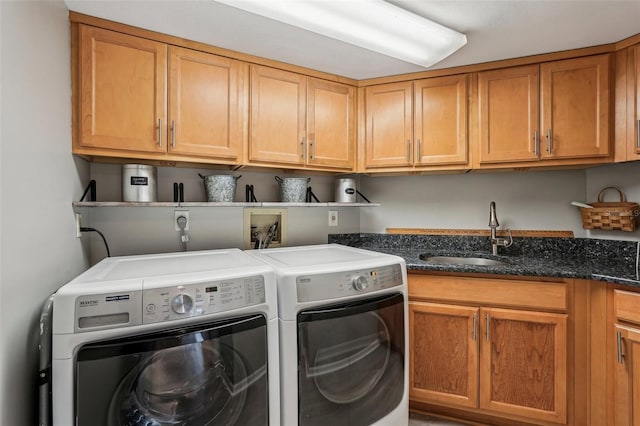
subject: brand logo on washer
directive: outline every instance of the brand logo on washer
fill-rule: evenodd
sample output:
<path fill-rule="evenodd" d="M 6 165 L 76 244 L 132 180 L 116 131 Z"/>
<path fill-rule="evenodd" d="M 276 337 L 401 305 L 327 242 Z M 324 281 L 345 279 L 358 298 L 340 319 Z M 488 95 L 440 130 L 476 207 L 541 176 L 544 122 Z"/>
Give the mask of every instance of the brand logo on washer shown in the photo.
<path fill-rule="evenodd" d="M 99 301 L 94 299 L 90 300 L 88 300 L 80 301 L 79 304 L 80 307 L 97 306 L 99 303 Z"/>
<path fill-rule="evenodd" d="M 107 296 L 105 299 L 106 302 L 121 301 L 125 300 L 129 300 L 130 298 L 129 294 L 125 294 L 123 295 L 119 295 Z"/>

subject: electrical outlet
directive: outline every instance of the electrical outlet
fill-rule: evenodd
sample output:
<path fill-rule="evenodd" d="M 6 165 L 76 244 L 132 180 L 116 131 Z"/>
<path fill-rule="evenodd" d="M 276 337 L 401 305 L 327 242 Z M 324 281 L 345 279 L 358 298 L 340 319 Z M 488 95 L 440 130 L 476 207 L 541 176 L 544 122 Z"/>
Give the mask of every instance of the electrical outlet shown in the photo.
<path fill-rule="evenodd" d="M 180 216 L 184 216 L 186 218 L 186 222 L 185 231 L 189 231 L 190 223 L 189 215 L 189 211 L 181 210 L 178 210 L 174 211 L 174 222 L 175 228 L 174 226 L 175 231 L 179 231 L 181 230 L 179 226 L 177 221 Z"/>
<path fill-rule="evenodd" d="M 80 229 L 82 225 L 81 224 L 82 215 L 79 213 L 75 213 L 75 217 L 76 233 L 76 238 L 80 238 L 81 236 L 81 231 Z"/>
<path fill-rule="evenodd" d="M 328 226 L 331 227 L 337 227 L 338 225 L 338 211 L 332 210 L 331 209 L 328 213 Z"/>

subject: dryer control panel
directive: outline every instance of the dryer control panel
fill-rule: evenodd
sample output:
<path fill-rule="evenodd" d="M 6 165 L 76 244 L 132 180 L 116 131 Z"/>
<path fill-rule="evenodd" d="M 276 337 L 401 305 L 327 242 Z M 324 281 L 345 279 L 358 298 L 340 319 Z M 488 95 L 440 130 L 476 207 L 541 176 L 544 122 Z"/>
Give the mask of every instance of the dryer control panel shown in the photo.
<path fill-rule="evenodd" d="M 400 264 L 386 265 L 367 269 L 309 275 L 299 276 L 296 281 L 297 297 L 297 302 L 321 301 L 341 297 L 369 293 L 398 286 L 405 285 Z"/>
<path fill-rule="evenodd" d="M 210 314 L 217 313 L 254 305 L 265 303 L 265 280 L 263 275 L 248 277 L 236 278 L 191 284 L 171 286 L 160 288 L 147 289 L 143 291 L 142 315 L 144 324 L 161 322 Z"/>

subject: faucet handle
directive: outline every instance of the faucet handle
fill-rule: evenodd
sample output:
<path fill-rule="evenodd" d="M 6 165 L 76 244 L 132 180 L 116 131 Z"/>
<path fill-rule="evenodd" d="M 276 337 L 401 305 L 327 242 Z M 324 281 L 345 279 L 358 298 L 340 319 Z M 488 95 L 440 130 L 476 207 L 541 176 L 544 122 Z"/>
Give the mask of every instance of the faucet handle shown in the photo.
<path fill-rule="evenodd" d="M 506 229 L 509 238 L 507 242 L 507 240 L 504 240 L 504 247 L 509 247 L 513 244 L 513 240 L 511 231 L 510 229 Z"/>

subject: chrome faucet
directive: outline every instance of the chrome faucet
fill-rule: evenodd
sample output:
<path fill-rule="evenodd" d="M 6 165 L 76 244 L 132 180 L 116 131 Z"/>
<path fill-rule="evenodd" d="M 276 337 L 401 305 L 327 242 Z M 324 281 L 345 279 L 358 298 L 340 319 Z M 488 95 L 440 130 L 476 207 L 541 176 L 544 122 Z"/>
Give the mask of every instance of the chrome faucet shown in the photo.
<path fill-rule="evenodd" d="M 498 246 L 507 247 L 511 246 L 513 242 L 512 235 L 510 229 L 506 230 L 508 234 L 508 238 L 497 238 L 496 234 L 496 230 L 499 225 L 496 213 L 496 205 L 494 200 L 490 203 L 489 226 L 491 231 L 490 235 L 490 239 L 492 248 L 492 255 L 498 255 Z"/>

